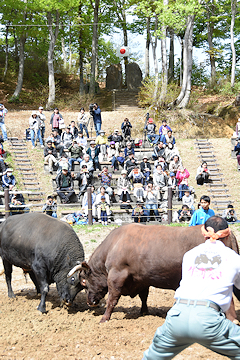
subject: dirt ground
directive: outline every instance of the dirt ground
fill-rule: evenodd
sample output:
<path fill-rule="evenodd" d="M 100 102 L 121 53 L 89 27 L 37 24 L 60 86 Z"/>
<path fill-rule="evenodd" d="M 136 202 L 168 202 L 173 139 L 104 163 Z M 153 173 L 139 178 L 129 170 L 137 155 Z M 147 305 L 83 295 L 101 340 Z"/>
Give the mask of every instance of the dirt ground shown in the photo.
<path fill-rule="evenodd" d="M 114 311 L 109 322 L 102 324 L 98 324 L 104 312 L 104 304 L 95 310 L 90 310 L 86 303 L 86 295 L 84 291 L 77 295 L 73 306 L 69 309 L 59 307 L 59 299 L 55 285 L 52 285 L 46 301 L 47 314 L 43 315 L 36 310 L 40 300 L 37 296 L 33 285 L 29 278 L 25 280 L 22 271 L 18 268 L 14 268 L 13 275 L 13 289 L 17 297 L 13 300 L 8 298 L 4 275 L 0 277 L 0 317 L 1 321 L 0 342 L 0 359 L 15 360 L 29 360 L 54 359 L 63 360 L 67 359 L 82 360 L 95 360 L 99 359 L 112 360 L 123 360 L 127 359 L 136 360 L 142 359 L 143 352 L 147 349 L 151 342 L 156 329 L 163 324 L 167 312 L 174 302 L 174 291 L 151 288 L 148 299 L 149 315 L 143 317 L 139 315 L 141 303 L 139 298 L 122 297 Z M 87 260 L 95 247 L 106 237 L 112 228 L 100 228 L 90 232 L 80 231 L 78 234 L 84 246 Z M 217 360 L 225 358 L 208 350 L 197 344 L 193 344 L 177 356 L 176 360 L 188 359 Z M 236 307 L 239 321 L 240 319 L 240 303 L 236 301 Z M 0 271 L 3 269 L 1 263 Z"/>

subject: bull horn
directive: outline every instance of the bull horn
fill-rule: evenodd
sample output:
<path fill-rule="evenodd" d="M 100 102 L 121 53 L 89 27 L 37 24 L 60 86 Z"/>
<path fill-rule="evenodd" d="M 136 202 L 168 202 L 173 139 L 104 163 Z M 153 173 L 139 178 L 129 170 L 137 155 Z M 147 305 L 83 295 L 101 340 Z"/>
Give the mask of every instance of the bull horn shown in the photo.
<path fill-rule="evenodd" d="M 80 264 L 77 265 L 71 270 L 69 272 L 67 276 L 67 277 L 71 277 L 75 272 L 82 269 L 82 265 Z"/>

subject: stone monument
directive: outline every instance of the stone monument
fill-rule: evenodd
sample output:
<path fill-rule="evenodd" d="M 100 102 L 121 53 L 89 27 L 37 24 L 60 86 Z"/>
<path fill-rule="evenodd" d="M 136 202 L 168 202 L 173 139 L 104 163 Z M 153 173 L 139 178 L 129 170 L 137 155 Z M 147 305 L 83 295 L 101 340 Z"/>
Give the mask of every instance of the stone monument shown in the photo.
<path fill-rule="evenodd" d="M 127 86 L 128 90 L 138 90 L 139 88 L 142 84 L 142 72 L 138 64 L 133 62 L 134 63 L 131 63 L 127 64 L 126 70 Z"/>
<path fill-rule="evenodd" d="M 113 64 L 108 67 L 107 66 L 106 73 L 107 73 L 106 78 L 106 88 L 109 90 L 117 89 L 121 89 L 122 87 L 122 69 L 121 64 Z"/>

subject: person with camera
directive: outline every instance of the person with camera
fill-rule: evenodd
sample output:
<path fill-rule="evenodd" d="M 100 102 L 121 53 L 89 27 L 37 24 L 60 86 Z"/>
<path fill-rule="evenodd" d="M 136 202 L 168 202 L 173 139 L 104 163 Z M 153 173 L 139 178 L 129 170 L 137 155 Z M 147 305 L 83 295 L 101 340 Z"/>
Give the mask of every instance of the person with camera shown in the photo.
<path fill-rule="evenodd" d="M 6 141 L 8 140 L 7 136 L 7 132 L 5 124 L 5 116 L 8 112 L 8 111 L 3 104 L 0 104 L 0 127 L 2 131 L 3 140 Z"/>
<path fill-rule="evenodd" d="M 153 184 L 154 183 L 149 182 L 146 188 L 144 195 L 145 199 L 145 203 L 147 216 L 147 222 L 151 221 L 150 220 L 150 211 L 153 210 L 157 221 L 161 222 L 161 218 L 158 211 L 158 191 L 154 189 Z"/>
<path fill-rule="evenodd" d="M 131 130 L 132 126 L 128 118 L 125 118 L 121 126 L 122 133 L 124 138 L 126 139 L 127 137 L 131 137 Z"/>
<path fill-rule="evenodd" d="M 147 215 L 146 210 L 143 205 L 142 203 L 138 203 L 137 202 L 136 207 L 133 208 L 132 213 L 132 217 L 134 222 L 137 223 L 146 223 L 147 221 Z"/>
<path fill-rule="evenodd" d="M 84 129 L 85 131 L 85 132 L 87 136 L 88 139 L 89 137 L 89 135 L 87 127 L 88 121 L 88 117 L 86 113 L 85 112 L 84 108 L 82 107 L 80 110 L 80 111 L 78 115 L 77 121 L 80 132 L 81 131 L 82 133 Z"/>
<path fill-rule="evenodd" d="M 18 191 L 13 191 L 13 192 L 10 196 L 10 216 L 20 214 L 27 213 L 31 212 L 29 208 L 25 206 L 25 202 L 24 198 L 22 194 L 17 192 Z"/>
<path fill-rule="evenodd" d="M 46 203 L 43 205 L 42 210 L 43 213 L 47 213 L 45 214 L 48 215 L 52 217 L 57 218 L 57 203 L 54 201 L 52 196 L 50 194 L 47 198 Z"/>
<path fill-rule="evenodd" d="M 209 177 L 211 174 L 208 168 L 207 169 L 207 164 L 208 163 L 204 162 L 198 167 L 197 171 L 196 180 L 198 185 L 202 185 L 209 182 Z"/>
<path fill-rule="evenodd" d="M 226 220 L 229 223 L 234 223 L 239 222 L 239 219 L 238 221 L 236 213 L 233 206 L 233 205 L 229 204 L 227 208 L 223 211 L 222 218 Z"/>
<path fill-rule="evenodd" d="M 97 137 L 100 133 L 102 121 L 101 116 L 101 112 L 100 108 L 97 103 L 94 103 L 89 106 L 90 113 L 93 117 L 94 126 L 96 131 L 96 135 Z"/>
<path fill-rule="evenodd" d="M 178 221 L 181 222 L 186 222 L 190 221 L 192 214 L 191 216 L 191 212 L 188 206 L 186 205 L 182 205 L 182 209 L 178 210 Z"/>

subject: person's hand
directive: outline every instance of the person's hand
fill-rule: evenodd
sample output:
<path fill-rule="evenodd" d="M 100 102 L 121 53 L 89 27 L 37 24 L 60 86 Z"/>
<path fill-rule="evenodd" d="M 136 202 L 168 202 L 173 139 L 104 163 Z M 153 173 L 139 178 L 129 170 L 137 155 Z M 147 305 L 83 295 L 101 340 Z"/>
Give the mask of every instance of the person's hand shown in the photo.
<path fill-rule="evenodd" d="M 12 190 L 14 186 L 15 185 L 9 185 L 9 190 Z"/>

